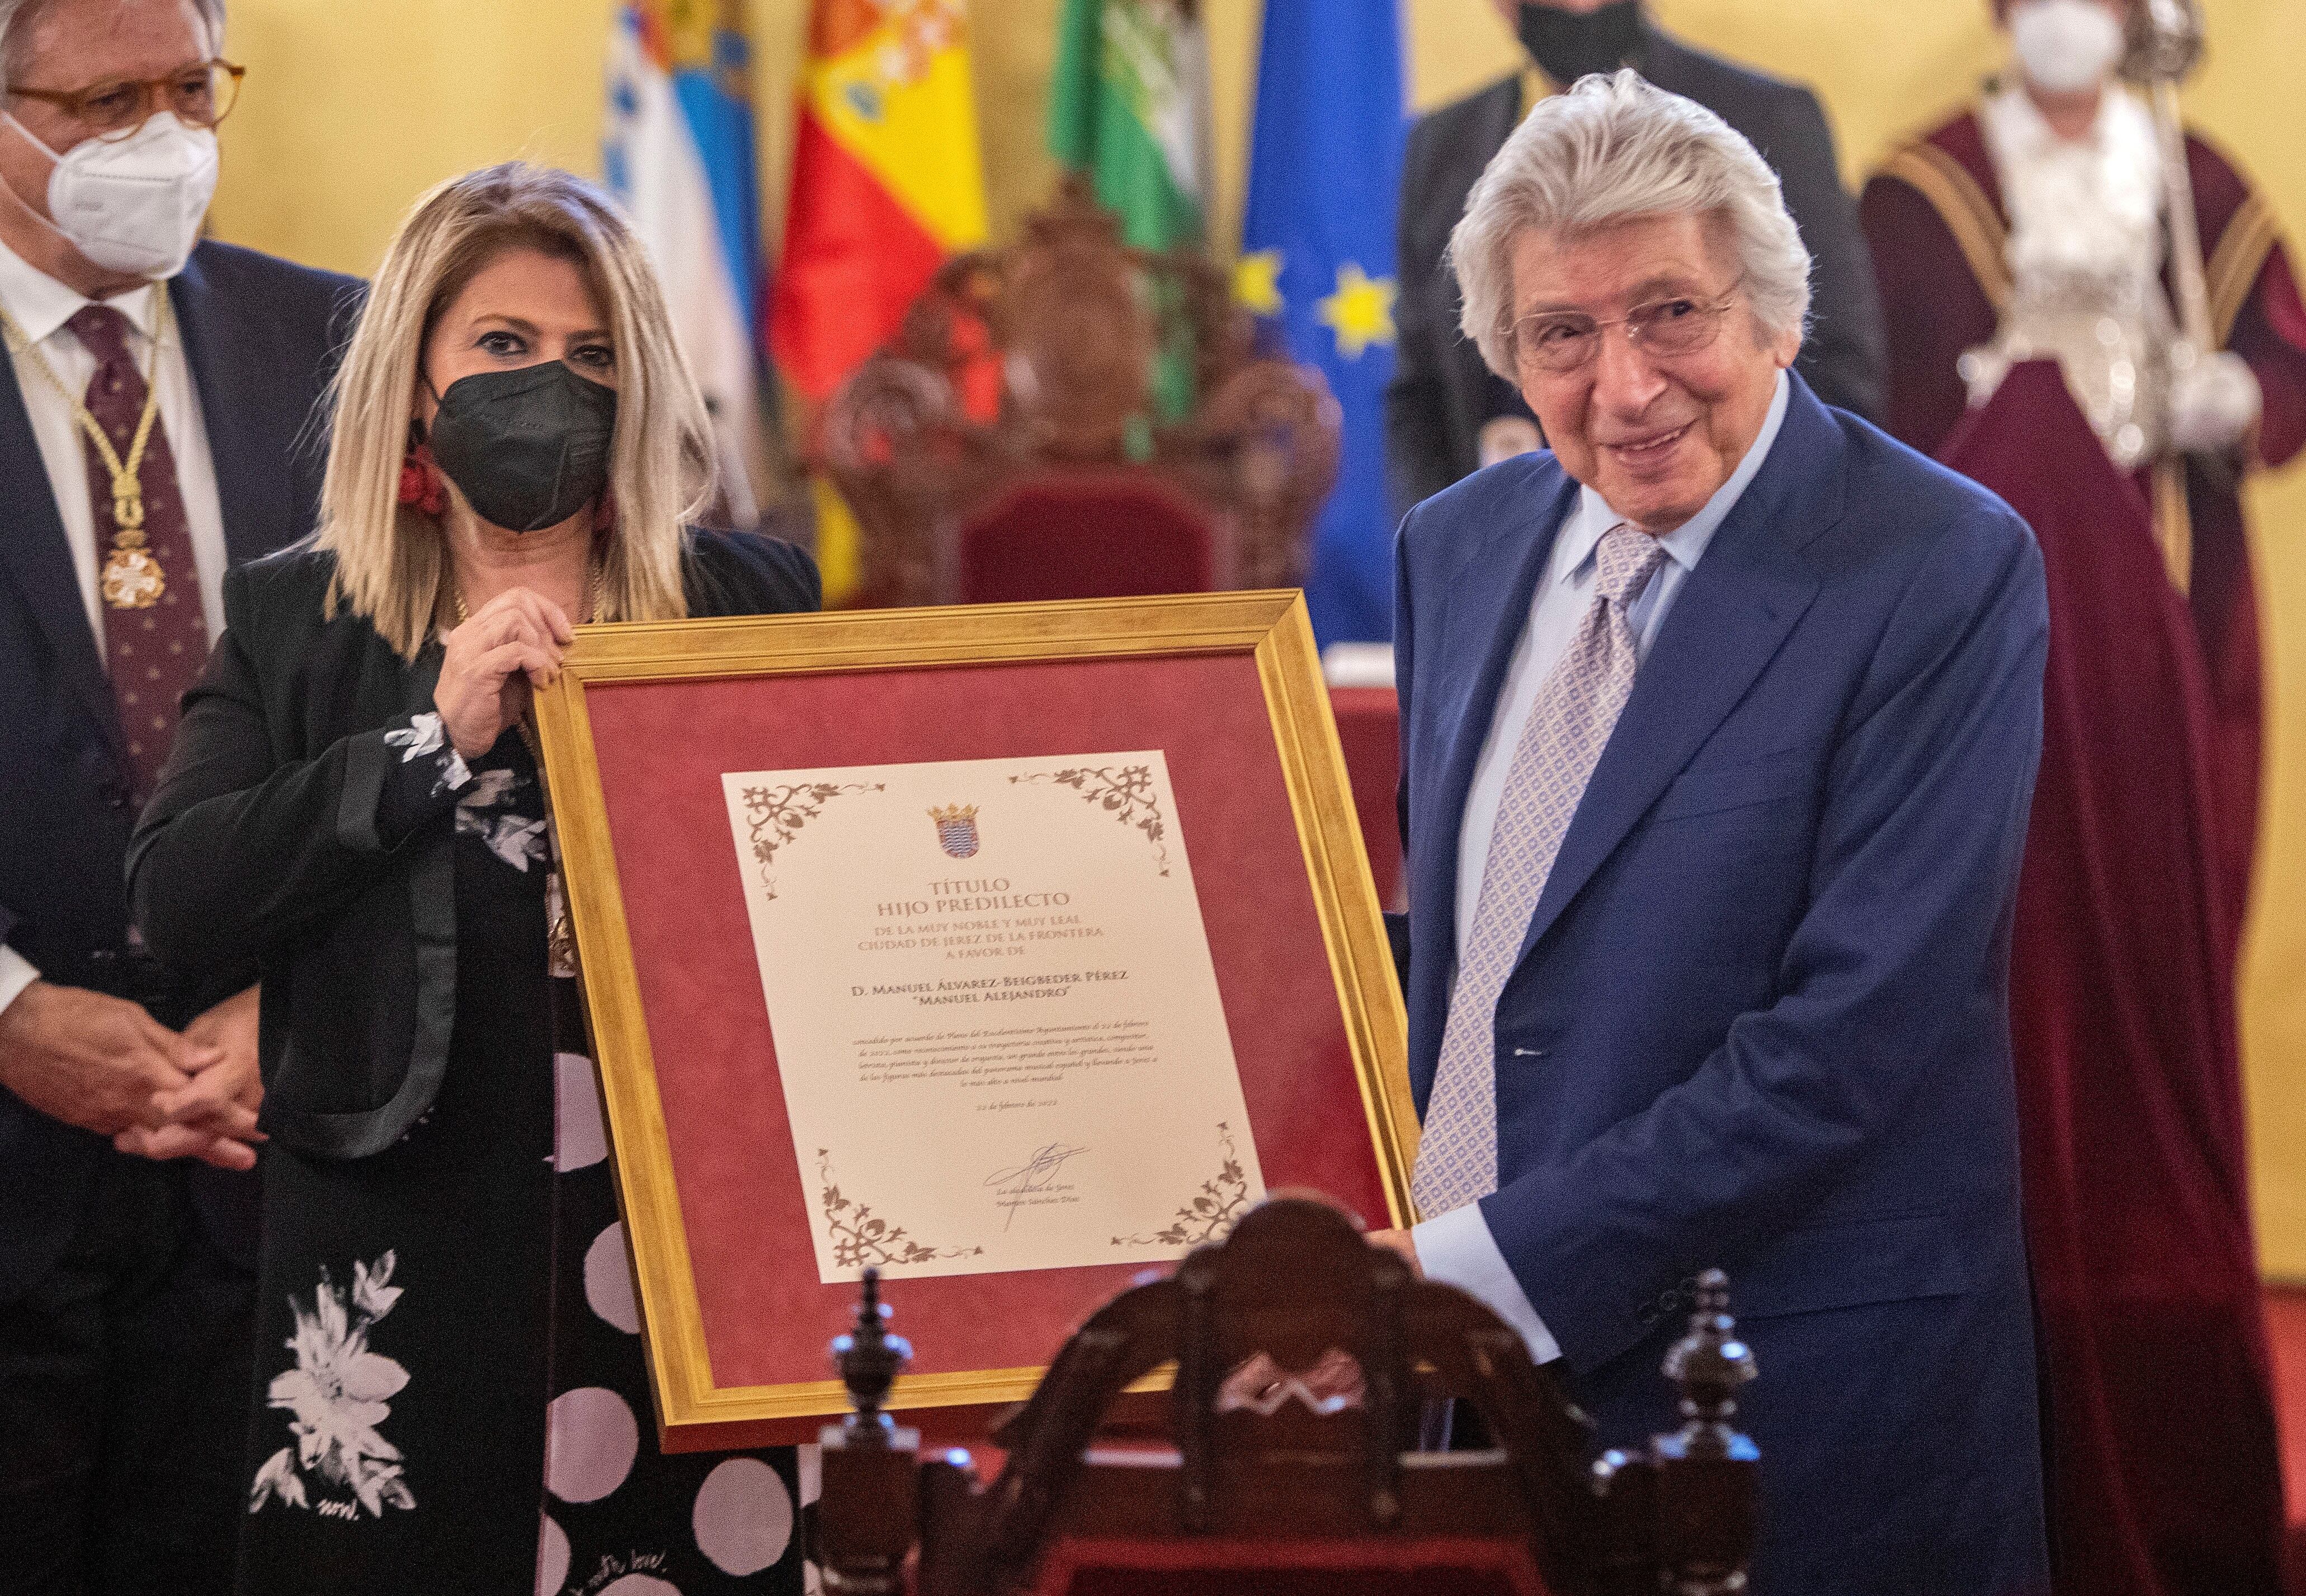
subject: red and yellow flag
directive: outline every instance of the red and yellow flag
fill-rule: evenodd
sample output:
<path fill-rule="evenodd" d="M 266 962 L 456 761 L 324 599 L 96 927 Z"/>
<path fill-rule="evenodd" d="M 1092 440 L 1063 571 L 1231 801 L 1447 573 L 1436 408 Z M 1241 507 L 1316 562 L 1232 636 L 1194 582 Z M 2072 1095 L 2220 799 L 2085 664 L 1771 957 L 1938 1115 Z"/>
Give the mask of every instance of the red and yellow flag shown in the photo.
<path fill-rule="evenodd" d="M 773 349 L 790 380 L 809 400 L 820 402 L 895 329 L 909 305 L 946 255 L 979 245 L 986 236 L 986 209 L 962 0 L 816 0 L 803 78 L 781 267 L 776 275 L 771 330 Z"/>
<path fill-rule="evenodd" d="M 889 337 L 944 257 L 982 244 L 988 232 L 962 0 L 815 0 L 799 104 L 781 263 L 775 276 L 770 328 L 771 348 L 810 418 L 851 371 Z M 818 551 L 829 601 L 852 591 L 856 574 L 855 525 L 837 494 L 818 482 Z"/>

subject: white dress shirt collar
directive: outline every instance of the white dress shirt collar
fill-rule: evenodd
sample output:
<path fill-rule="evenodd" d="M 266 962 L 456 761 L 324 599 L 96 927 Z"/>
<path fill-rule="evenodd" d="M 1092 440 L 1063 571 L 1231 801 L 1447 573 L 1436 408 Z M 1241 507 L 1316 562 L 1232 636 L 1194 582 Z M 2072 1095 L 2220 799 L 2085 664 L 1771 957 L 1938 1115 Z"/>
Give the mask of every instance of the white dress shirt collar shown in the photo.
<path fill-rule="evenodd" d="M 45 342 L 91 300 L 28 263 L 0 243 L 0 305 L 35 346 Z M 162 285 L 144 284 L 102 302 L 124 314 L 141 336 L 149 340 L 153 332 L 157 294 Z"/>
<path fill-rule="evenodd" d="M 1737 468 L 1695 516 L 1658 539 L 1668 557 L 1686 573 L 1691 571 L 1763 466 L 1781 428 L 1789 405 L 1790 385 L 1786 372 L 1778 372 L 1773 397 L 1758 434 Z M 1559 534 L 1564 542 L 1549 567 L 1564 584 L 1580 581 L 1601 539 L 1610 529 L 1629 519 L 1616 512 L 1594 488 L 1583 486 L 1577 508 L 1564 523 Z"/>

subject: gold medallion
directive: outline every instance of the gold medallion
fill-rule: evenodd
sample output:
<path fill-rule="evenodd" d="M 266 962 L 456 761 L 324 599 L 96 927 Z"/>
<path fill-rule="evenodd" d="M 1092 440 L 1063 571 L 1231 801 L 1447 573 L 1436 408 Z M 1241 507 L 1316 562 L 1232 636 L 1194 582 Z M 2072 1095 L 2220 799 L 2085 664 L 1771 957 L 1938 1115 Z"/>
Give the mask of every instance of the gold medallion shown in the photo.
<path fill-rule="evenodd" d="M 168 328 L 170 302 L 166 291 L 159 291 L 141 410 L 125 459 L 80 397 L 66 386 L 5 310 L 0 308 L 0 329 L 13 355 L 27 359 L 68 407 L 110 478 L 114 539 L 101 576 L 100 590 L 106 604 L 119 610 L 150 609 L 166 592 L 166 578 L 161 565 L 146 546 L 144 498 L 139 475 L 158 415 L 158 354 Z"/>
<path fill-rule="evenodd" d="M 155 606 L 166 590 L 165 574 L 158 561 L 146 549 L 116 546 L 111 550 L 102 575 L 101 592 L 106 603 L 115 610 L 141 610 Z"/>

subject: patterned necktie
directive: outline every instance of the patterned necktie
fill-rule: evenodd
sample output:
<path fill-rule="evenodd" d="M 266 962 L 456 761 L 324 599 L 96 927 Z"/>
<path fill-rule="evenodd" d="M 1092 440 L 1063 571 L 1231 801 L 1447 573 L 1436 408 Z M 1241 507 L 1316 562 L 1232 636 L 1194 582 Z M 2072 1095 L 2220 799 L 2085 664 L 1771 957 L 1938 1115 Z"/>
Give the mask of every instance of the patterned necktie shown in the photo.
<path fill-rule="evenodd" d="M 1541 686 L 1513 756 L 1490 843 L 1476 912 L 1459 960 L 1439 1059 L 1413 1177 L 1413 1191 L 1421 1216 L 1431 1220 L 1498 1190 L 1495 1010 L 1503 986 L 1516 966 L 1534 909 L 1593 770 L 1631 692 L 1639 656 L 1627 610 L 1665 556 L 1656 538 L 1620 522 L 1599 542 L 1594 597 L 1568 649 Z"/>
<path fill-rule="evenodd" d="M 109 676 L 133 772 L 136 803 L 150 797 L 178 721 L 180 696 L 195 682 L 206 660 L 208 639 L 188 520 L 168 439 L 157 416 L 139 470 L 147 549 L 164 574 L 165 587 L 156 602 L 141 609 L 107 609 L 103 624 Z M 83 404 L 124 460 L 127 457 L 146 402 L 147 382 L 129 352 L 127 318 L 109 306 L 90 303 L 72 316 L 66 325 L 97 363 Z M 112 550 L 115 524 L 111 473 L 93 441 L 83 433 L 81 441 L 87 465 L 99 571 Z"/>

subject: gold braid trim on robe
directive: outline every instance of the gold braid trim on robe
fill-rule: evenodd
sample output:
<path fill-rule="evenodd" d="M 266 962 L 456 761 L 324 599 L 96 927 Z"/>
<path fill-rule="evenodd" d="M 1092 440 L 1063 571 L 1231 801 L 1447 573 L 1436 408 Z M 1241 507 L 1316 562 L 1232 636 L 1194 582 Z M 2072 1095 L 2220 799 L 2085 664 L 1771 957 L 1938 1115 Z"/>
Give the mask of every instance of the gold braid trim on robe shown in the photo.
<path fill-rule="evenodd" d="M 2222 232 L 2205 272 L 2215 337 L 2221 349 L 2230 343 L 2233 329 L 2278 238 L 2279 224 L 2270 207 L 2255 192 L 2248 197 Z"/>
<path fill-rule="evenodd" d="M 2008 229 L 1995 204 L 1957 159 L 1930 143 L 1921 141 L 1900 149 L 1885 163 L 1881 173 L 1906 183 L 1926 199 L 1948 228 L 1996 315 L 2005 312 L 2014 287 L 2006 256 Z M 2254 193 L 2223 229 L 2207 271 L 2214 330 L 2219 346 L 2225 346 L 2278 234 L 2272 211 Z M 2190 585 L 2193 541 L 2183 460 L 2164 459 L 2151 468 L 2153 527 L 2173 585 L 2182 594 Z"/>
<path fill-rule="evenodd" d="M 1996 316 L 2006 312 L 2014 286 L 2006 254 L 2009 230 L 1992 199 L 1957 159 L 1931 143 L 1918 141 L 1897 151 L 1883 166 L 1880 175 L 1898 179 L 1916 190 L 1931 204 L 1951 233 Z"/>
<path fill-rule="evenodd" d="M 2187 465 L 2183 457 L 2165 456 L 2155 461 L 2151 468 L 2153 525 L 2156 538 L 2165 560 L 2166 572 L 2174 589 L 2182 597 L 2189 593 L 2194 546 L 2187 482 Z"/>

